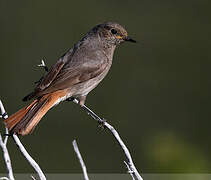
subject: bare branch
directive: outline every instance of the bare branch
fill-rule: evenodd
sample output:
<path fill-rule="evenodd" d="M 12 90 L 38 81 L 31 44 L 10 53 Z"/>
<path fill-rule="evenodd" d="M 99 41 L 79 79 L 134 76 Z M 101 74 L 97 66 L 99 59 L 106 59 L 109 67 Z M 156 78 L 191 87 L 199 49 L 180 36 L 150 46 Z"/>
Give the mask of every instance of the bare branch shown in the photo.
<path fill-rule="evenodd" d="M 135 175 L 135 177 L 139 180 L 143 180 L 143 179 L 137 170 L 133 162 L 132 158 L 128 149 L 122 140 L 118 133 L 114 128 L 114 127 L 109 124 L 110 123 L 104 122 L 104 124 L 112 133 L 122 148 L 128 160 L 128 162 L 127 163 L 130 168 L 128 169 L 131 171 L 130 175 L 131 173 Z"/>
<path fill-rule="evenodd" d="M 5 177 L 1 177 L 0 180 L 11 180 L 9 178 Z"/>
<path fill-rule="evenodd" d="M 9 136 L 5 136 L 4 143 L 6 146 L 8 139 Z M 6 135 L 9 134 L 8 128 L 5 128 L 5 133 Z"/>
<path fill-rule="evenodd" d="M 24 156 L 32 166 L 38 174 L 41 180 L 46 180 L 46 178 L 44 174 L 39 166 L 35 161 L 28 153 L 20 141 L 17 135 L 13 134 L 12 136 L 15 142 L 19 149 L 22 153 Z M 4 141 L 3 141 L 0 133 L 0 145 L 2 148 L 4 154 L 5 162 L 7 166 L 9 179 L 12 180 L 14 180 L 14 178 L 11 163 L 8 151 L 6 147 L 7 142 L 8 138 L 8 136 L 6 136 Z M 5 119 L 9 117 L 8 116 L 0 99 L 0 103 L 1 115 L 2 113 L 1 117 Z M 6 134 L 8 134 L 8 130 L 6 127 Z"/>
<path fill-rule="evenodd" d="M 11 162 L 11 161 L 7 147 L 7 143 L 8 137 L 7 135 L 3 141 L 2 137 L 0 133 L 0 145 L 2 149 L 4 158 L 8 173 L 8 176 L 10 180 L 14 180 L 15 179 L 13 173 Z M 0 99 L 1 118 L 2 117 L 4 119 L 8 118 L 8 116 Z M 6 127 L 6 132 L 7 134 L 8 130 Z M 4 177 L 3 177 L 4 179 L 6 178 Z"/>
<path fill-rule="evenodd" d="M 17 135 L 13 134 L 13 136 L 12 136 L 15 142 L 19 149 L 27 160 L 35 170 L 38 174 L 41 180 L 46 180 L 46 178 L 44 174 L 39 166 L 35 161 L 29 154 L 26 150 L 24 146 L 22 144 Z"/>
<path fill-rule="evenodd" d="M 0 136 L 0 145 L 2 149 L 4 158 L 6 165 L 8 173 L 8 176 L 10 180 L 14 180 L 15 179 L 13 173 L 11 162 L 8 150 L 7 151 L 7 147 L 2 138 L 1 133 Z"/>
<path fill-rule="evenodd" d="M 76 140 L 75 139 L 72 143 L 74 148 L 74 150 L 76 153 L 80 163 L 83 171 L 84 177 L 85 180 L 89 180 L 87 172 L 86 167 L 81 155 L 78 147 L 77 144 Z"/>
<path fill-rule="evenodd" d="M 103 126 L 107 127 L 112 133 L 114 137 L 115 137 L 117 141 L 120 145 L 124 152 L 127 158 L 127 166 L 128 164 L 130 174 L 133 174 L 136 178 L 136 179 L 140 180 L 144 180 L 143 179 L 137 170 L 133 162 L 132 158 L 128 149 L 120 137 L 118 133 L 114 128 L 113 126 L 112 126 L 103 119 L 102 119 L 97 115 L 90 109 L 87 106 L 83 105 L 82 107 L 88 114 L 89 115 L 94 119 L 96 120 L 101 124 L 103 124 Z M 73 99 L 73 103 L 74 101 L 77 105 L 79 102 L 77 99 Z"/>
<path fill-rule="evenodd" d="M 2 101 L 0 99 L 0 105 L 1 113 L 0 118 L 6 119 L 7 117 L 8 119 L 8 116 L 3 105 Z"/>
<path fill-rule="evenodd" d="M 31 176 L 32 180 L 36 180 L 36 179 L 32 174 Z"/>
<path fill-rule="evenodd" d="M 133 174 L 133 172 L 130 167 L 127 163 L 128 162 L 124 161 L 125 164 L 128 169 L 128 172 L 131 176 L 133 180 L 135 180 L 135 178 Z"/>

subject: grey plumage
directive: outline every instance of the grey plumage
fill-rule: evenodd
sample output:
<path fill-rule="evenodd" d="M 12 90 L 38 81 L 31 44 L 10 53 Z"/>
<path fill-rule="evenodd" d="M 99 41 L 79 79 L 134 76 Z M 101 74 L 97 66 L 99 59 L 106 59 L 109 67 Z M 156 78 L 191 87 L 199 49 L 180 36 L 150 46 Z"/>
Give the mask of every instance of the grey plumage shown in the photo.
<path fill-rule="evenodd" d="M 112 61 L 115 48 L 122 42 L 127 41 L 136 42 L 128 37 L 126 30 L 122 26 L 117 23 L 107 22 L 96 26 L 92 29 L 77 43 L 57 61 L 55 65 L 53 65 L 49 71 L 30 94 L 23 98 L 24 101 L 35 99 L 31 104 L 24 109 L 24 108 L 19 111 L 6 120 L 5 123 L 11 132 L 25 135 L 32 131 L 40 120 L 51 107 L 70 97 L 73 97 L 78 99 L 82 106 L 85 102 L 87 94 L 101 82 L 108 72 L 112 64 Z"/>
<path fill-rule="evenodd" d="M 35 89 L 32 96 L 28 99 L 41 96 L 45 94 L 64 89 L 69 88 L 73 95 L 78 97 L 87 95 L 89 91 L 86 89 L 88 88 L 90 91 L 104 78 L 111 66 L 114 51 L 117 45 L 124 41 L 124 37 L 127 37 L 127 32 L 120 24 L 108 22 L 103 24 L 98 25 L 91 30 L 71 49 L 63 56 L 59 59 L 55 65 L 51 68 L 49 72 Z M 109 31 L 112 29 L 117 29 L 122 39 L 119 39 Z M 82 88 L 83 90 L 77 91 Z M 92 82 L 86 82 L 90 80 Z M 83 88 L 84 84 L 86 87 Z"/>

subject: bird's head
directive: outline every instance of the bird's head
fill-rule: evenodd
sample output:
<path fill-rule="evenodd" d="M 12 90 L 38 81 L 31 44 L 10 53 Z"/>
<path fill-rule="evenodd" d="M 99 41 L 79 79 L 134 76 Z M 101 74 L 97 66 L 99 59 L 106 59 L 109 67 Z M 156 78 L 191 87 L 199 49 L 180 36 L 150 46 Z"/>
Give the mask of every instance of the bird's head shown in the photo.
<path fill-rule="evenodd" d="M 105 22 L 107 23 L 100 24 L 96 26 L 92 29 L 93 32 L 99 35 L 102 40 L 111 45 L 117 45 L 125 41 L 136 43 L 134 42 L 137 42 L 130 37 L 129 37 L 127 32 L 124 27 L 117 23 L 109 22 Z"/>

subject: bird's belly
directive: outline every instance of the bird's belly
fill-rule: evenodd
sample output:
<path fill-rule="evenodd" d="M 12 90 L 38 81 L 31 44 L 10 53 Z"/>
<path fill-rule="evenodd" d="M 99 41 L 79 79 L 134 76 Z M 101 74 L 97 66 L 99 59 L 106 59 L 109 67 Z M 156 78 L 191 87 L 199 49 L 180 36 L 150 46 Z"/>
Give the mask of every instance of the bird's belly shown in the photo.
<path fill-rule="evenodd" d="M 110 68 L 110 66 L 108 66 L 100 75 L 96 76 L 96 77 L 84 82 L 80 83 L 76 85 L 75 84 L 73 88 L 72 86 L 70 91 L 73 92 L 72 96 L 77 97 L 81 96 L 85 96 L 99 84 L 104 78 L 108 72 Z"/>
<path fill-rule="evenodd" d="M 72 95 L 76 97 L 79 96 L 85 96 L 98 85 L 100 81 L 99 81 L 92 79 L 93 80 L 88 80 L 88 81 L 78 84 L 77 87 L 74 88 L 76 89 L 74 94 Z"/>

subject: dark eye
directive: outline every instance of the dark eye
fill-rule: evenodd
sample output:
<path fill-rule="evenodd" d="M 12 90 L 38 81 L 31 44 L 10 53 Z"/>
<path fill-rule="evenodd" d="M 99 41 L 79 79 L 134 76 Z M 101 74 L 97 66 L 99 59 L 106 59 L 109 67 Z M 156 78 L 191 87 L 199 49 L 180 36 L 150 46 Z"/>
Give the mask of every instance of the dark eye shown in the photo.
<path fill-rule="evenodd" d="M 111 33 L 113 34 L 117 34 L 117 30 L 113 29 L 111 29 Z"/>

